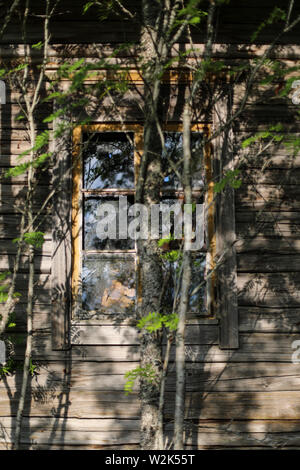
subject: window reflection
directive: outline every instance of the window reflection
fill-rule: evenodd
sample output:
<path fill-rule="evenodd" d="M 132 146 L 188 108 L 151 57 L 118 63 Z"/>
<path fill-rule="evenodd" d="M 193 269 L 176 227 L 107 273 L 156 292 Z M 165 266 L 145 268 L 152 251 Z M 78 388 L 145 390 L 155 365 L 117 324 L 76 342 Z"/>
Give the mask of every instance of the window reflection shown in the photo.
<path fill-rule="evenodd" d="M 133 257 L 124 259 L 119 259 L 115 257 L 103 257 L 103 255 L 90 255 L 83 258 L 82 275 L 82 306 L 84 311 L 96 311 L 100 313 L 110 314 L 115 313 L 128 313 L 134 311 L 135 301 L 135 263 Z"/>
<path fill-rule="evenodd" d="M 128 189 L 134 187 L 134 158 L 133 137 L 133 133 L 113 132 L 106 132 L 93 135 L 86 135 L 84 139 L 83 148 L 83 181 L 85 189 L 93 189 L 119 188 Z"/>
<path fill-rule="evenodd" d="M 119 239 L 119 229 L 120 225 L 119 214 L 119 197 L 111 198 L 113 197 L 102 198 L 90 197 L 85 199 L 84 204 L 84 244 L 83 248 L 86 250 L 129 250 L 135 248 L 134 240 L 128 237 L 127 239 Z M 102 204 L 108 204 L 113 206 L 115 210 L 116 216 L 115 224 L 116 228 L 116 239 L 103 238 L 99 238 L 97 231 L 97 226 L 103 217 L 99 216 L 98 210 Z M 127 210 L 133 202 L 133 197 L 127 197 L 128 203 Z M 134 218 L 127 216 L 128 224 Z"/>
<path fill-rule="evenodd" d="M 164 132 L 165 144 L 162 155 L 162 168 L 164 177 L 164 181 L 163 185 L 164 189 L 182 189 L 182 185 L 180 179 L 177 175 L 178 173 L 181 178 L 183 171 L 183 136 L 181 132 Z M 203 137 L 202 133 L 193 133 L 191 135 L 191 145 L 192 167 L 192 183 L 193 189 L 202 189 L 204 185 L 203 145 Z"/>

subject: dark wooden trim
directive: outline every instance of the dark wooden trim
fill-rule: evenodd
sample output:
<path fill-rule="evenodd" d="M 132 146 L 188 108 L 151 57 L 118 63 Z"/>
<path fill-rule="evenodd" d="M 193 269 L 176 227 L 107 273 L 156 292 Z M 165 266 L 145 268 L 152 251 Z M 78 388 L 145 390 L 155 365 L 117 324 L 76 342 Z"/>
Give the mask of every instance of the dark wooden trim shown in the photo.
<path fill-rule="evenodd" d="M 52 241 L 53 245 L 52 254 L 51 287 L 52 313 L 52 350 L 64 350 L 69 348 L 69 332 L 71 301 L 71 197 L 72 193 L 71 162 L 71 145 L 70 132 L 66 131 L 63 135 L 54 140 L 54 149 L 55 159 L 53 171 L 53 187 L 55 191 L 53 199 L 52 222 Z M 55 121 L 55 129 L 57 129 L 61 121 Z"/>
<path fill-rule="evenodd" d="M 236 238 L 235 229 L 235 206 L 234 189 L 228 186 L 217 196 L 216 213 L 216 238 L 218 258 L 224 255 L 224 259 L 217 272 L 217 284 L 218 314 L 220 323 L 219 334 L 219 346 L 223 349 L 235 349 L 239 347 L 238 316 L 237 285 L 237 268 L 235 242 Z M 216 169 L 216 175 L 224 175 L 228 170 L 232 169 L 233 143 L 233 136 L 232 131 L 226 129 L 216 140 L 214 150 Z M 215 115 L 215 130 L 226 121 L 228 114 L 230 115 L 231 107 L 230 92 L 225 93 L 225 98 L 218 103 Z"/>

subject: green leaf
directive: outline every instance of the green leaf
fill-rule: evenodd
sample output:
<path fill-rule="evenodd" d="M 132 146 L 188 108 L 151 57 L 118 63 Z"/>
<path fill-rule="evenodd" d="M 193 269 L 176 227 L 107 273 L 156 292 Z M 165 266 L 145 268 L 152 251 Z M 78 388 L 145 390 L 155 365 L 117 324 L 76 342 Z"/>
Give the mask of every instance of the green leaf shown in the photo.
<path fill-rule="evenodd" d="M 226 186 L 228 185 L 235 189 L 238 189 L 241 185 L 241 180 L 237 179 L 238 174 L 239 176 L 240 170 L 236 169 L 235 170 L 231 170 L 226 173 L 224 178 L 218 182 L 217 181 L 214 185 L 214 192 L 218 193 L 225 189 Z"/>
<path fill-rule="evenodd" d="M 53 113 L 45 118 L 43 119 L 43 123 L 47 123 L 51 122 L 62 115 L 64 112 L 64 110 L 62 109 L 57 110 L 55 113 Z"/>
<path fill-rule="evenodd" d="M 268 18 L 261 23 L 257 29 L 252 35 L 251 38 L 251 42 L 254 42 L 257 37 L 264 28 L 268 25 L 270 25 L 274 23 L 274 22 L 283 21 L 286 19 L 286 12 L 280 8 L 276 6 L 275 6 Z"/>
<path fill-rule="evenodd" d="M 144 367 L 138 367 L 130 371 L 126 372 L 124 376 L 126 380 L 126 382 L 124 386 L 125 395 L 129 395 L 129 393 L 132 393 L 133 389 L 136 379 L 141 378 L 145 379 L 150 384 L 154 382 L 156 377 L 155 371 L 153 369 L 151 364 L 148 364 Z"/>
<path fill-rule="evenodd" d="M 162 247 L 165 243 L 171 242 L 169 241 L 174 240 L 174 236 L 170 235 L 169 236 L 168 238 L 165 238 L 158 240 L 157 245 L 158 243 L 158 247 Z"/>
<path fill-rule="evenodd" d="M 34 44 L 31 46 L 33 49 L 37 49 L 40 50 L 43 46 L 43 42 L 41 41 L 37 42 L 39 43 Z"/>
<path fill-rule="evenodd" d="M 29 232 L 24 234 L 24 242 L 35 247 L 36 248 L 41 248 L 44 243 L 45 242 L 44 237 L 45 234 L 42 232 Z"/>
<path fill-rule="evenodd" d="M 33 364 L 32 359 L 30 359 L 29 366 L 29 372 L 31 376 L 34 376 L 36 373 L 37 365 Z"/>
<path fill-rule="evenodd" d="M 0 274 L 0 281 L 2 281 L 6 279 L 11 273 L 10 271 L 6 271 L 1 273 Z"/>
<path fill-rule="evenodd" d="M 30 165 L 29 161 L 28 163 L 24 163 L 15 167 L 11 168 L 5 172 L 4 176 L 6 177 L 4 178 L 9 178 L 19 176 L 25 173 L 28 169 Z"/>
<path fill-rule="evenodd" d="M 94 2 L 92 1 L 90 1 L 86 3 L 83 7 L 83 14 L 85 14 L 90 8 L 90 7 L 94 5 Z"/>
<path fill-rule="evenodd" d="M 158 312 L 150 312 L 146 317 L 141 318 L 137 324 L 137 328 L 140 329 L 144 328 L 151 333 L 160 330 L 163 326 L 167 328 L 171 331 L 176 330 L 178 325 L 178 316 L 176 313 L 168 314 L 162 314 Z"/>

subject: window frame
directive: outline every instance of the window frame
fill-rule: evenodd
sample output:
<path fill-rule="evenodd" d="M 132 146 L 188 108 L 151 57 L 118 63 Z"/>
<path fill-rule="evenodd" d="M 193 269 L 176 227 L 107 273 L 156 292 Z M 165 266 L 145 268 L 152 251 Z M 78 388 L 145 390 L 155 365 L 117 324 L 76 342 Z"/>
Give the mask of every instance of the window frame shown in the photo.
<path fill-rule="evenodd" d="M 136 186 L 138 175 L 139 167 L 143 150 L 143 143 L 144 125 L 140 123 L 96 123 L 81 126 L 77 126 L 73 129 L 72 176 L 73 185 L 72 192 L 72 265 L 71 272 L 72 294 L 71 317 L 72 322 L 77 324 L 82 322 L 87 323 L 92 321 L 101 324 L 101 320 L 81 320 L 76 317 L 76 311 L 78 307 L 76 300 L 79 293 L 79 283 L 81 267 L 83 233 L 82 196 L 83 191 L 87 193 L 105 194 L 106 195 L 135 194 L 135 189 L 128 189 L 124 190 L 120 189 L 82 190 L 83 171 L 82 150 L 83 135 L 88 133 L 117 132 L 122 132 L 133 133 L 134 153 L 134 182 Z M 214 269 L 216 250 L 215 212 L 214 191 L 213 168 L 211 145 L 207 143 L 204 149 L 204 163 L 207 186 L 205 194 L 206 220 L 208 247 L 206 253 L 206 260 L 209 271 Z M 215 303 L 216 275 L 214 271 L 207 281 L 207 313 L 202 315 L 197 315 L 198 318 L 215 319 L 216 315 Z M 204 123 L 193 123 L 191 126 L 191 132 L 202 132 L 209 138 L 211 130 L 211 125 Z M 163 126 L 163 131 L 170 132 L 183 132 L 183 127 L 182 123 L 171 123 Z M 135 258 L 137 269 L 139 264 L 138 255 L 135 250 L 122 250 L 123 254 L 131 252 L 136 254 Z M 140 302 L 139 295 L 140 290 L 136 284 L 137 302 Z M 178 193 L 183 194 L 182 190 L 171 189 L 172 194 Z M 101 250 L 104 255 L 108 253 Z M 121 251 L 115 250 L 116 254 Z M 137 279 L 140 277 L 137 272 Z M 113 252 L 109 249 L 109 253 Z"/>

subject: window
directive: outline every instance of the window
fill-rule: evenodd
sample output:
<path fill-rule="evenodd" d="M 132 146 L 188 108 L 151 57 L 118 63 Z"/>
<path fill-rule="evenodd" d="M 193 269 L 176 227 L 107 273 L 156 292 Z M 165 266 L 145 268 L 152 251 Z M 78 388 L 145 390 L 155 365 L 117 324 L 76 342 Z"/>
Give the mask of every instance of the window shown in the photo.
<path fill-rule="evenodd" d="M 123 216 L 120 207 L 126 201 L 126 216 L 129 225 L 134 218 L 129 209 L 134 202 L 135 188 L 143 146 L 143 126 L 139 124 L 99 124 L 75 128 L 73 135 L 73 182 L 72 205 L 72 316 L 76 321 L 103 318 L 103 316 L 118 314 L 119 318 L 126 318 L 132 316 L 135 310 L 136 293 L 138 289 L 138 260 L 135 240 L 120 233 L 121 229 L 120 220 Z M 191 153 L 197 153 L 193 170 L 193 197 L 195 203 L 206 204 L 205 244 L 197 251 L 193 252 L 193 283 L 191 287 L 190 314 L 200 317 L 214 315 L 213 305 L 215 278 L 215 273 L 199 289 L 200 280 L 205 280 L 208 271 L 213 268 L 213 262 L 215 255 L 214 204 L 211 153 L 209 148 L 203 149 L 202 143 L 204 133 L 209 133 L 209 126 L 197 124 L 191 128 Z M 174 162 L 180 171 L 180 161 L 182 157 L 182 125 L 172 124 L 164 127 L 165 148 L 162 155 L 162 162 L 164 182 L 161 192 L 161 200 L 165 207 L 183 203 L 183 190 L 180 184 L 180 180 L 174 171 Z M 99 237 L 99 222 L 104 218 L 102 209 L 108 205 L 112 208 L 116 222 L 116 236 L 111 238 Z M 159 226 L 159 238 L 163 235 L 164 222 L 162 215 Z M 171 243 L 176 244 L 175 240 L 161 247 L 163 251 L 170 248 Z M 173 282 L 176 275 L 176 263 L 173 263 Z M 175 284 L 169 283 L 170 295 Z"/>

